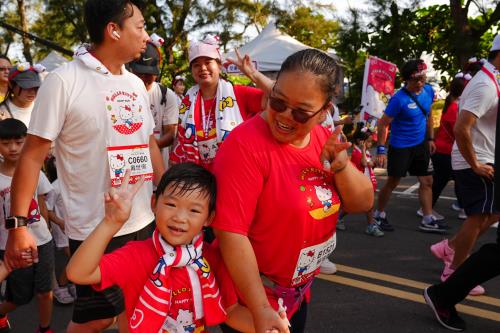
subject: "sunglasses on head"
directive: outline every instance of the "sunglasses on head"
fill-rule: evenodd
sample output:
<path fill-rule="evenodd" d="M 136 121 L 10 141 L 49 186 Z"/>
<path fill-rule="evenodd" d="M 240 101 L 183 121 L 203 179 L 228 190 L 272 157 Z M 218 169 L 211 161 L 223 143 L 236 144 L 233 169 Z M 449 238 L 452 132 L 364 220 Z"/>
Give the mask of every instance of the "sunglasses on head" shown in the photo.
<path fill-rule="evenodd" d="M 282 113 L 289 109 L 291 110 L 291 113 L 294 120 L 300 123 L 305 123 L 315 116 L 325 108 L 329 101 L 327 100 L 323 106 L 318 110 L 314 112 L 304 110 L 300 108 L 292 108 L 287 105 L 284 101 L 278 98 L 271 95 L 269 98 L 269 105 L 275 112 Z M 272 91 L 274 94 L 274 86 Z"/>

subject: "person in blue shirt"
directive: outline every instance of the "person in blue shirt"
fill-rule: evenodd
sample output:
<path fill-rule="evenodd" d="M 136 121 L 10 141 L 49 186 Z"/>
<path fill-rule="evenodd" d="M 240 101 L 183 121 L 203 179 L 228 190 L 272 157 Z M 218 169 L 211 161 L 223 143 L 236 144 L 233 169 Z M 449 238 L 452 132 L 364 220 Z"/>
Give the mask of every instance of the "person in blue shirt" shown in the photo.
<path fill-rule="evenodd" d="M 379 193 L 378 204 L 375 217 L 383 231 L 394 231 L 393 227 L 388 221 L 385 209 L 392 192 L 407 173 L 417 177 L 420 183 L 419 192 L 419 198 L 423 213 L 423 218 L 419 226 L 420 231 L 443 233 L 447 228 L 444 222 L 439 222 L 432 213 L 432 164 L 429 157 L 435 150 L 433 132 L 431 108 L 434 98 L 434 93 L 432 87 L 426 83 L 426 65 L 422 59 L 414 59 L 405 63 L 400 71 L 404 85 L 390 100 L 384 114 L 378 123 L 378 129 L 377 164 L 383 167 L 387 165 L 388 179 Z M 390 124 L 389 148 L 386 149 L 387 133 Z"/>

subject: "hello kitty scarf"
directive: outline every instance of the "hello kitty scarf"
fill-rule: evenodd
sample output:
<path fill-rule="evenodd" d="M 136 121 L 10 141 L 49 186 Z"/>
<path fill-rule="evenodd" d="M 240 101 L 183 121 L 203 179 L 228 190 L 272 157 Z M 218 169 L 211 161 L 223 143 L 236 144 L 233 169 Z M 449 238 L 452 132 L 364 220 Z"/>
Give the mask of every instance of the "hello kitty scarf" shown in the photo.
<path fill-rule="evenodd" d="M 152 333 L 159 332 L 166 320 L 171 306 L 172 294 L 171 280 L 169 278 L 170 271 L 173 267 L 186 269 L 190 280 L 194 310 L 193 317 L 197 320 L 204 318 L 206 325 L 216 325 L 226 320 L 226 313 L 222 307 L 219 288 L 209 266 L 202 255 L 203 238 L 201 233 L 194 238 L 191 244 L 173 247 L 164 241 L 157 228 L 153 234 L 152 238 L 154 246 L 160 258 L 145 286 L 135 307 L 134 312 L 129 321 L 129 328 L 132 333 Z"/>
<path fill-rule="evenodd" d="M 204 165 L 211 165 L 215 156 L 219 145 L 236 126 L 243 122 L 243 120 L 237 102 L 232 84 L 224 80 L 219 79 L 215 103 L 216 108 L 215 115 L 215 128 L 210 127 L 211 122 L 205 119 L 211 110 L 205 110 L 201 94 L 199 85 L 194 86 L 187 92 L 186 97 L 180 107 L 179 114 L 178 141 L 176 146 L 173 150 L 174 159 L 180 162 L 192 162 Z M 201 114 L 202 124 L 195 124 L 195 115 Z M 202 128 L 202 134 L 197 136 L 197 128 Z M 204 137 L 203 141 L 198 138 Z"/>

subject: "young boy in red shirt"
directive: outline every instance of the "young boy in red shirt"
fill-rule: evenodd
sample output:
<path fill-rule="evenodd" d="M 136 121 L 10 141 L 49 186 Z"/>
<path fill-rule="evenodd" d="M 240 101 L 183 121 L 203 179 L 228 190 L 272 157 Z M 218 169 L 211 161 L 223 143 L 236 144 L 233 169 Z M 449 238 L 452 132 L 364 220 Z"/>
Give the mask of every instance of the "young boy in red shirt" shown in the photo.
<path fill-rule="evenodd" d="M 205 327 L 225 322 L 239 330 L 254 330 L 251 316 L 246 308 L 238 305 L 234 288 L 222 262 L 214 248 L 203 244 L 202 227 L 209 225 L 214 216 L 216 188 L 215 177 L 208 171 L 192 162 L 172 166 L 162 177 L 152 201 L 152 207 L 156 217 L 156 228 L 151 239 L 132 242 L 113 252 L 103 256 L 107 245 L 129 216 L 133 197 L 141 185 L 141 181 L 129 186 L 129 171 L 125 175 L 122 185 L 105 193 L 105 216 L 103 220 L 82 244 L 71 259 L 67 267 L 68 278 L 77 284 L 91 284 L 97 291 L 116 284 L 123 290 L 127 317 L 130 332 L 161 332 L 206 332 Z M 212 264 L 224 289 L 220 291 L 208 261 Z M 231 303 L 225 310 L 221 298 L 221 291 L 226 304 Z"/>

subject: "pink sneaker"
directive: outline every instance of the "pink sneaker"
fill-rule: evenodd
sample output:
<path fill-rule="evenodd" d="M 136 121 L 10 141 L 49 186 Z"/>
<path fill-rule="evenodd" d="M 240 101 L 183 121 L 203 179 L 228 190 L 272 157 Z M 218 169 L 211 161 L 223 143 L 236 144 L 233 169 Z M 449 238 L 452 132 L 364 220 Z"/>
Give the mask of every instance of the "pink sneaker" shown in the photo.
<path fill-rule="evenodd" d="M 448 239 L 445 239 L 433 245 L 430 248 L 430 250 L 435 257 L 441 260 L 446 264 L 450 264 L 453 260 L 454 254 L 454 250 L 449 247 L 448 243 Z"/>
<path fill-rule="evenodd" d="M 452 275 L 455 270 L 450 268 L 450 264 L 446 263 L 442 274 L 441 275 L 441 281 L 443 282 L 447 280 L 450 275 Z M 479 296 L 485 294 L 485 289 L 480 285 L 478 285 L 468 292 L 471 297 L 472 296 Z"/>

